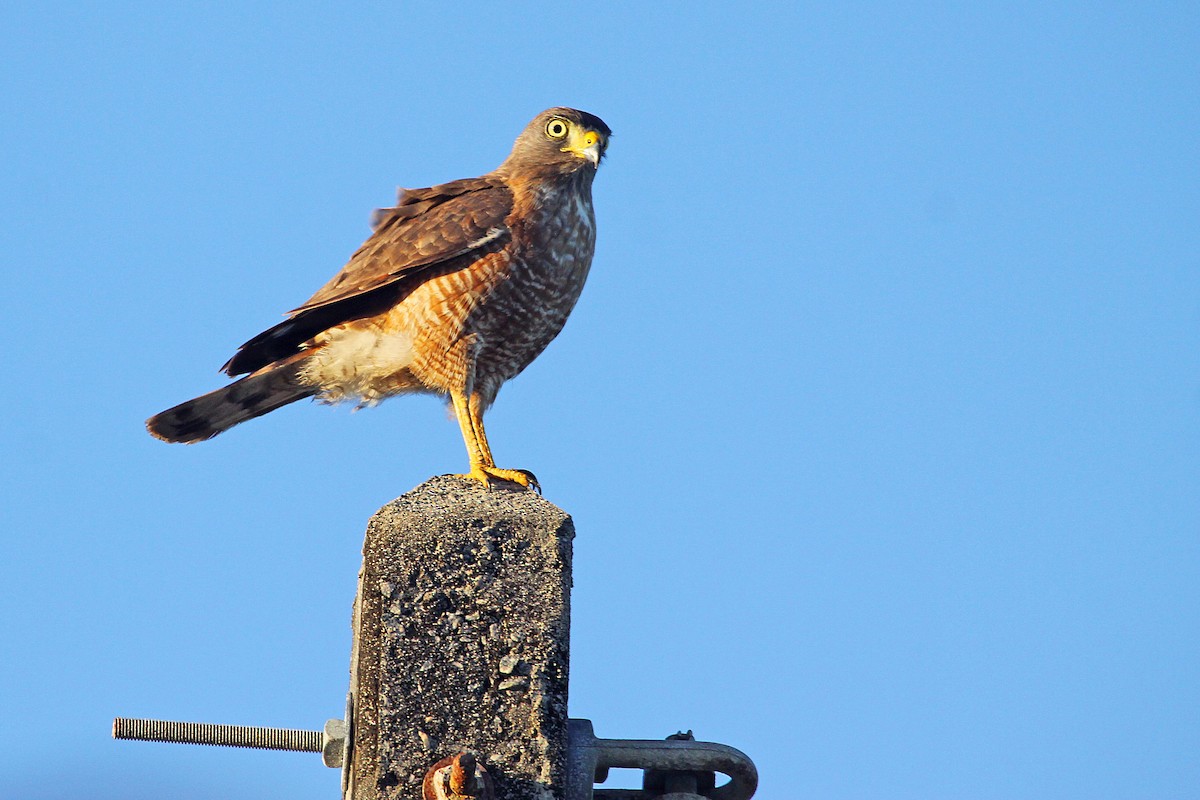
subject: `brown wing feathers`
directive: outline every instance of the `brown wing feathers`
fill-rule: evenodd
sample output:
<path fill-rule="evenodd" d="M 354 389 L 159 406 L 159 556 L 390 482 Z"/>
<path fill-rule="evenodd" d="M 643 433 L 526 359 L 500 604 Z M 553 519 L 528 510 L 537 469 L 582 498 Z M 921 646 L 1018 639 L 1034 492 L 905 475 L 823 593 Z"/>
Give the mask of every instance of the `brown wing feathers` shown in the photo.
<path fill-rule="evenodd" d="M 297 352 L 312 337 L 337 324 L 379 313 L 400 300 L 415 284 L 437 270 L 458 268 L 457 261 L 485 249 L 504 245 L 509 234 L 504 222 L 513 207 L 510 189 L 485 177 L 454 182 L 424 189 L 404 191 L 396 208 L 382 209 L 373 235 L 357 250 L 345 267 L 307 302 L 291 312 L 290 318 L 247 341 L 222 368 L 229 376 L 250 372 Z"/>

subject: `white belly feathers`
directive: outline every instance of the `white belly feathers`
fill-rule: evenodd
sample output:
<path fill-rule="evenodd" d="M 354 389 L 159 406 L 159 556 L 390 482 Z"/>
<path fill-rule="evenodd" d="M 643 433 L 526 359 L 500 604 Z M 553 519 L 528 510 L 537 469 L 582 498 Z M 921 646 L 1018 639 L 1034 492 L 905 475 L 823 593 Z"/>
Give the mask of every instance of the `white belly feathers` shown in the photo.
<path fill-rule="evenodd" d="M 335 403 L 345 400 L 356 400 L 360 406 L 371 406 L 396 393 L 395 375 L 410 366 L 414 356 L 413 337 L 402 331 L 384 333 L 374 326 L 363 328 L 334 328 L 319 337 L 326 342 L 306 360 L 300 375 L 305 382 L 320 387 L 319 399 L 328 403 Z"/>

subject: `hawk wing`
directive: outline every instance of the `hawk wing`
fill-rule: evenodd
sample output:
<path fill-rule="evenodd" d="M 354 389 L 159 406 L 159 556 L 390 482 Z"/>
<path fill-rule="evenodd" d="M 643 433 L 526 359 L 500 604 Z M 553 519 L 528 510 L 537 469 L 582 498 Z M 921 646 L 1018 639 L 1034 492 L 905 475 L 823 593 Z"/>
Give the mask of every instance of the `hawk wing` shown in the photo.
<path fill-rule="evenodd" d="M 465 266 L 480 255 L 503 247 L 512 238 L 506 220 L 512 209 L 512 193 L 500 180 L 486 177 L 456 181 L 424 189 L 402 191 L 397 206 L 376 211 L 373 233 L 337 275 L 301 306 L 288 313 L 290 318 L 247 341 L 222 368 L 230 376 L 251 372 L 299 351 L 312 337 L 334 325 L 387 310 L 429 276 Z"/>

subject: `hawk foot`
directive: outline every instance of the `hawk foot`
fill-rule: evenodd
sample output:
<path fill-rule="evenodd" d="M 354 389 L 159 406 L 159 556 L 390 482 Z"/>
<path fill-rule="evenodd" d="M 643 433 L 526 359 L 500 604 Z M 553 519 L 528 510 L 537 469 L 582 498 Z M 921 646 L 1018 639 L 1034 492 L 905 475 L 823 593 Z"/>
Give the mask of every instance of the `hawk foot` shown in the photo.
<path fill-rule="evenodd" d="M 461 477 L 477 480 L 487 488 L 491 488 L 492 481 L 498 480 L 516 483 L 528 489 L 541 493 L 540 486 L 536 478 L 532 472 L 526 470 L 512 469 L 503 469 L 492 466 L 477 465 L 472 465 L 471 473 L 461 474 L 457 477 Z"/>

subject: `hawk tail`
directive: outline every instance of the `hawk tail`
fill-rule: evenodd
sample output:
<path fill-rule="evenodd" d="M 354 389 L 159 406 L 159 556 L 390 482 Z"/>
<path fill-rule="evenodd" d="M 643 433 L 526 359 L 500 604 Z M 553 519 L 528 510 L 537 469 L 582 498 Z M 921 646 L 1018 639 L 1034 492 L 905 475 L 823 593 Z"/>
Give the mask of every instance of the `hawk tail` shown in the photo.
<path fill-rule="evenodd" d="M 207 440 L 239 423 L 262 415 L 315 393 L 318 389 L 301 381 L 300 376 L 301 359 L 294 359 L 253 373 L 225 387 L 183 403 L 147 419 L 146 427 L 150 434 L 163 441 L 189 444 Z"/>

